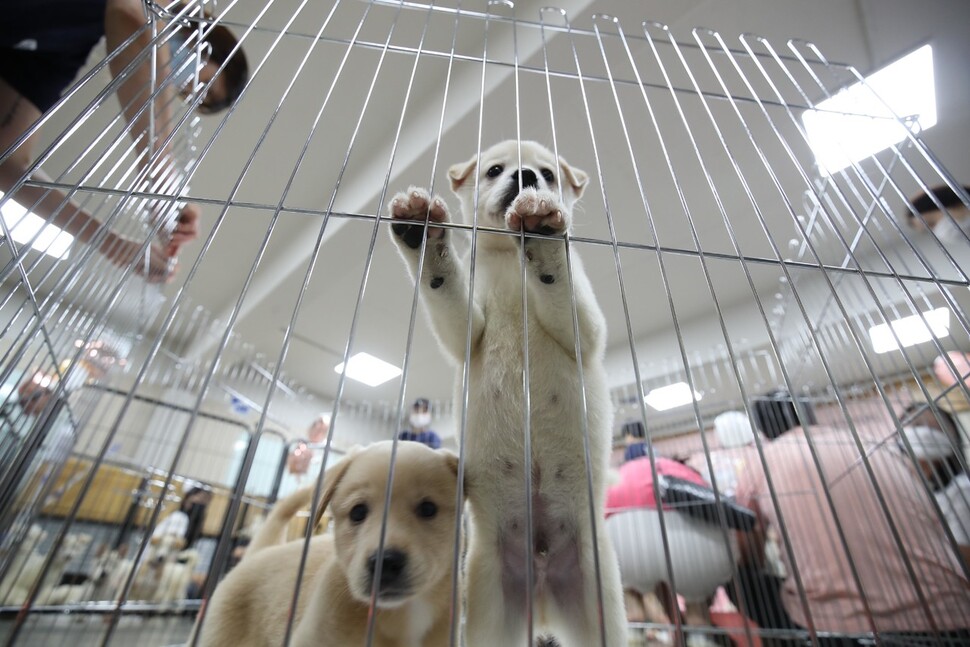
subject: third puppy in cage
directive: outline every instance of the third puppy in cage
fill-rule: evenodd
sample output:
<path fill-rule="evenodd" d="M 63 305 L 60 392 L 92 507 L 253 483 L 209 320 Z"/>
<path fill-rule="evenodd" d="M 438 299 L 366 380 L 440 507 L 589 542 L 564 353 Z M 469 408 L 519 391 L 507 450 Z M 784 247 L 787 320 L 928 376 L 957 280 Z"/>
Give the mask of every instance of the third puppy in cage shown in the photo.
<path fill-rule="evenodd" d="M 617 562 L 604 530 L 603 511 L 613 412 L 602 362 L 605 346 L 605 321 L 579 257 L 568 250 L 562 235 L 571 230 L 573 207 L 587 186 L 588 176 L 536 142 L 505 141 L 449 169 L 451 188 L 459 196 L 465 221 L 501 231 L 478 231 L 473 300 L 469 301 L 469 262 L 459 257 L 449 229 L 433 225 L 450 221 L 445 201 L 415 186 L 391 200 L 392 235 L 414 278 L 422 283 L 423 303 L 432 328 L 447 355 L 460 365 L 466 360 L 466 338 L 470 335 L 470 372 L 465 450 L 472 524 L 467 567 L 467 636 L 470 647 L 524 644 L 527 630 L 526 606 L 531 596 L 536 634 L 551 632 L 564 647 L 603 645 L 602 620 L 606 646 L 625 645 L 625 616 Z M 531 457 L 524 457 L 526 414 L 531 432 Z M 529 399 L 524 398 L 522 372 L 529 366 Z M 579 345 L 574 338 L 573 304 L 578 319 Z M 584 437 L 587 433 L 591 468 L 587 470 Z M 421 250 L 425 249 L 423 274 L 417 277 Z M 525 494 L 527 477 L 531 486 L 531 507 Z M 527 583 L 527 564 L 531 563 L 532 583 Z M 527 334 L 528 358 L 522 357 Z M 424 221 L 429 223 L 424 245 Z M 523 318 L 523 294 L 528 304 Z"/>

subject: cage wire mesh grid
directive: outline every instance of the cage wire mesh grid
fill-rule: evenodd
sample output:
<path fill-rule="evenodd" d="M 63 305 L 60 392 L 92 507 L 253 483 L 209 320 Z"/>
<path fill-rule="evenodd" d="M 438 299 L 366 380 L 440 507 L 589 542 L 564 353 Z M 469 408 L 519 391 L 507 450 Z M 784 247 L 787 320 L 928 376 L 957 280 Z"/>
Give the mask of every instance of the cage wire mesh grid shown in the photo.
<path fill-rule="evenodd" d="M 104 223 L 91 244 L 74 243 L 62 259 L 37 250 L 40 233 L 20 241 L 4 218 L 2 330 L 2 634 L 7 644 L 198 644 L 191 627 L 264 513 L 280 497 L 311 483 L 352 446 L 398 437 L 414 397 L 427 397 L 443 443 L 458 452 L 469 425 L 466 366 L 452 367 L 420 311 L 429 287 L 410 283 L 391 244 L 387 202 L 412 184 L 447 197 L 446 169 L 503 139 L 536 140 L 591 176 L 565 244 L 580 257 L 606 322 L 605 368 L 613 406 L 613 486 L 623 485 L 624 431 L 642 429 L 650 443 L 643 466 L 659 495 L 670 458 L 688 464 L 711 489 L 716 515 L 694 501 L 612 510 L 603 541 L 614 542 L 626 590 L 637 590 L 643 614 L 629 608 L 629 644 L 822 644 L 838 638 L 910 645 L 900 631 L 922 632 L 927 644 L 959 644 L 970 621 L 966 567 L 959 554 L 970 520 L 947 514 L 967 503 L 965 491 L 941 499 L 939 483 L 964 479 L 969 240 L 952 243 L 906 228 L 910 195 L 944 184 L 958 196 L 952 214 L 970 205 L 967 194 L 923 143 L 919 122 L 886 110 L 865 120 L 903 125 L 901 141 L 842 168 L 823 168 L 813 153 L 803 114 L 836 112 L 818 104 L 865 79 L 850 65 L 831 61 L 809 42 L 726 37 L 702 27 L 682 35 L 608 2 L 594 15 L 505 3 L 234 1 L 176 4 L 146 2 L 144 28 L 153 44 L 125 69 L 109 75 L 110 55 L 94 63 L 34 129 L 46 138 L 29 171 L 0 200 L 6 206 L 27 187 L 71 202 Z M 216 24 L 232 30 L 250 62 L 250 77 L 230 109 L 203 120 L 194 111 L 211 85 L 196 68 L 191 93 L 176 96 L 177 70 L 156 68 L 141 104 L 124 106 L 115 98 L 122 83 L 172 44 L 199 52 Z M 200 482 L 210 493 L 203 524 L 190 551 L 162 553 L 151 536 Z M 183 248 L 171 283 L 145 281 L 168 269 L 158 255 L 185 203 L 200 204 L 206 216 L 198 242 Z M 923 446 L 903 428 L 945 426 L 948 412 L 957 418 L 949 454 L 934 476 L 916 470 Z M 364 350 L 401 367 L 400 376 L 370 390 L 331 367 Z M 734 502 L 755 509 L 766 536 L 759 570 L 743 557 L 752 533 L 737 535 L 723 512 Z M 796 422 L 808 430 L 775 440 L 747 430 L 725 435 L 714 421 L 731 411 L 767 434 Z M 452 222 L 445 227 L 458 250 L 499 232 L 493 226 Z M 819 573 L 844 583 L 847 598 L 824 606 L 813 597 Z M 115 264 L 99 251 L 110 232 L 131 241 L 129 263 Z M 652 393 L 681 384 L 682 405 L 664 409 L 650 404 Z M 458 580 L 451 583 L 452 644 L 462 644 Z M 921 344 L 905 346 L 903 319 L 925 332 Z M 294 541 L 314 532 L 305 513 L 289 530 Z M 39 411 L 29 411 L 27 397 L 40 390 L 50 394 Z M 306 430 L 325 411 L 330 428 L 322 437 Z M 787 459 L 804 468 L 804 482 L 776 466 Z M 146 134 L 128 124 L 130 111 L 148 116 Z M 882 325 L 890 352 L 875 348 L 872 330 Z M 166 585 L 164 568 L 179 573 L 177 591 Z M 860 549 L 859 526 L 879 550 Z M 462 562 L 457 528 L 451 560 Z M 522 642 L 541 641 L 538 622 Z M 523 411 L 525 447 L 533 432 Z"/>

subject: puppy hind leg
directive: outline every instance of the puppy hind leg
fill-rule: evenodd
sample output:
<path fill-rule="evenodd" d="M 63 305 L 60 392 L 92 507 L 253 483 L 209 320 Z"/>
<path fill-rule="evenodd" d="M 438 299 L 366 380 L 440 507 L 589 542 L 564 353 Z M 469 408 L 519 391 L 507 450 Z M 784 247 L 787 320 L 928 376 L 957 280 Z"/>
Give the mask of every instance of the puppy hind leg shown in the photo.
<path fill-rule="evenodd" d="M 611 543 L 605 531 L 605 526 L 601 524 L 598 532 L 599 546 L 599 560 L 602 586 L 603 610 L 602 617 L 606 627 L 608 645 L 626 645 L 628 627 L 626 617 L 622 585 L 618 563 Z"/>
<path fill-rule="evenodd" d="M 503 592 L 499 554 L 486 554 L 481 550 L 476 550 L 473 544 L 468 556 L 466 607 L 465 646 L 470 647 L 525 646 L 526 630 L 523 606 L 507 599 Z"/>
<path fill-rule="evenodd" d="M 583 609 L 572 612 L 565 611 L 558 622 L 551 623 L 552 631 L 562 647 L 627 647 L 627 623 L 623 611 L 623 603 L 622 598 L 618 604 L 604 600 L 602 614 L 599 611 L 599 603 L 596 598 L 595 587 L 592 595 L 588 595 Z M 604 591 L 604 598 L 612 597 Z M 600 627 L 600 617 L 605 625 Z M 619 613 L 615 612 L 619 606 Z"/>
<path fill-rule="evenodd" d="M 604 534 L 597 535 L 604 539 L 600 543 L 600 582 L 602 586 L 602 602 L 596 588 L 594 564 L 591 551 L 586 552 L 590 557 L 582 559 L 582 571 L 585 583 L 580 601 L 565 600 L 559 606 L 559 615 L 555 619 L 555 634 L 563 647 L 627 647 L 627 623 L 623 592 L 618 567 L 608 540 Z M 603 625 L 602 630 L 600 624 L 601 618 Z M 603 641 L 605 629 L 605 646 Z"/>

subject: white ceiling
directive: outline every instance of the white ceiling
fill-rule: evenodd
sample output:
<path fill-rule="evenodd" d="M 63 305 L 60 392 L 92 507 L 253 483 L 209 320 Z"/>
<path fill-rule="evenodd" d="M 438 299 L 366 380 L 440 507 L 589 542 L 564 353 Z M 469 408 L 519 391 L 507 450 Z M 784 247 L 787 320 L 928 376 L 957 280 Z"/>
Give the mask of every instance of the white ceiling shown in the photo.
<path fill-rule="evenodd" d="M 202 239 L 184 249 L 180 279 L 164 289 L 174 297 L 211 233 L 213 237 L 184 293 L 218 322 L 208 333 L 187 328 L 165 342 L 169 350 L 193 357 L 210 357 L 230 318 L 267 367 L 276 362 L 321 231 L 326 224 L 284 363 L 285 375 L 327 401 L 336 396 L 339 376 L 333 371 L 354 331 L 352 352 L 364 350 L 400 366 L 409 355 L 405 400 L 421 395 L 448 400 L 453 377 L 419 313 L 409 336 L 414 291 L 383 226 L 376 231 L 372 217 L 393 192 L 412 184 L 433 185 L 457 208 L 444 180 L 447 166 L 474 154 L 479 130 L 484 144 L 518 135 L 552 144 L 553 137 L 539 29 L 506 21 L 489 20 L 487 77 L 481 78 L 485 20 L 474 15 L 461 16 L 451 76 L 447 75 L 455 19 L 452 11 L 433 11 L 416 69 L 414 56 L 428 12 L 374 4 L 353 46 L 347 46 L 369 4 L 343 1 L 318 42 L 308 37 L 319 29 L 329 4 L 310 2 L 291 25 L 296 0 L 275 0 L 244 41 L 254 80 L 245 97 L 224 123 L 219 116 L 204 119 L 198 147 L 206 151 L 188 193 L 203 205 Z M 736 352 L 769 343 L 758 300 L 772 320 L 782 321 L 780 342 L 796 345 L 807 325 L 787 291 L 778 300 L 780 270 L 775 263 L 748 263 L 757 300 L 739 264 L 724 214 L 742 255 L 760 258 L 815 261 L 798 253 L 802 238 L 792 214 L 810 218 L 805 180 L 772 129 L 773 124 L 811 181 L 818 178 L 792 119 L 801 113 L 769 104 L 766 118 L 711 37 L 698 34 L 738 103 L 711 96 L 705 105 L 693 91 L 675 50 L 660 40 L 656 44 L 688 122 L 685 127 L 639 23 L 647 18 L 668 25 L 701 89 L 721 95 L 718 79 L 693 41 L 692 27 L 713 28 L 733 50 L 741 51 L 740 33 L 760 34 L 781 52 L 790 38 L 808 38 L 832 61 L 849 62 L 864 74 L 927 42 L 934 45 L 939 122 L 922 138 L 958 181 L 970 179 L 970 88 L 967 83 L 969 4 L 960 0 L 731 0 L 619 2 L 566 2 L 585 86 L 580 85 L 568 35 L 561 30 L 546 32 L 556 140 L 561 155 L 594 176 L 573 232 L 580 239 L 609 240 L 611 218 L 620 242 L 653 246 L 646 213 L 653 217 L 669 283 L 664 286 L 655 250 L 624 249 L 618 254 L 622 288 L 612 247 L 591 243 L 577 243 L 609 323 L 611 376 L 617 386 L 633 380 L 624 293 L 639 363 L 645 375 L 679 371 L 678 328 L 690 359 L 725 354 L 727 340 Z M 850 277 L 837 280 L 837 292 L 853 313 L 899 297 L 898 286 L 877 278 L 874 289 Z M 647 90 L 645 103 L 618 38 L 604 36 L 608 70 L 592 33 L 594 13 L 618 17 Z M 792 268 L 809 319 L 821 316 L 829 292 L 818 269 Z M 879 246 L 892 251 L 894 270 L 924 275 L 911 251 L 880 215 Z M 267 6 L 262 0 L 219 1 L 237 35 Z M 343 395 L 352 401 L 398 401 L 402 384 L 396 380 L 374 389 L 348 381 Z M 49 160 L 50 167 L 67 166 L 92 138 L 83 127 Z M 831 231 L 813 240 L 823 263 L 840 265 L 846 251 Z M 738 53 L 739 64 L 763 101 L 775 98 L 756 68 Z M 874 271 L 887 270 L 870 242 L 862 241 L 860 264 Z M 814 65 L 830 89 L 849 82 L 849 75 Z M 931 185 L 939 176 L 911 150 L 905 156 Z M 959 278 L 931 244 L 927 249 L 937 274 Z M 516 17 L 535 22 L 540 2 L 517 2 Z M 67 123 L 67 109 L 44 128 L 47 142 Z M 908 195 L 917 185 L 894 167 L 893 178 Z M 866 212 L 848 196 L 852 207 L 835 206 L 845 218 Z M 878 371 L 895 372 L 906 366 L 879 359 Z M 789 60 L 799 82 L 810 89 L 811 78 Z M 466 11 L 483 11 L 485 2 L 470 0 L 460 4 Z M 803 104 L 790 84 L 782 90 L 786 101 Z M 890 190 L 883 193 L 895 213 L 903 203 Z M 858 379 L 858 361 L 837 376 Z M 604 78 L 609 72 L 618 80 L 616 99 Z M 312 44 L 313 48 L 290 90 L 286 90 Z M 813 102 L 825 97 L 818 87 L 806 91 Z M 594 24 L 612 34 L 613 24 L 602 18 Z M 380 46 L 391 33 L 392 49 L 383 55 Z M 777 83 L 782 72 L 763 57 Z M 840 317 L 838 308 L 829 306 L 823 318 Z M 283 205 L 271 234 L 268 228 L 278 205 Z M 850 241 L 859 228 L 846 226 L 842 232 Z M 772 311 L 781 301 L 785 320 Z"/>

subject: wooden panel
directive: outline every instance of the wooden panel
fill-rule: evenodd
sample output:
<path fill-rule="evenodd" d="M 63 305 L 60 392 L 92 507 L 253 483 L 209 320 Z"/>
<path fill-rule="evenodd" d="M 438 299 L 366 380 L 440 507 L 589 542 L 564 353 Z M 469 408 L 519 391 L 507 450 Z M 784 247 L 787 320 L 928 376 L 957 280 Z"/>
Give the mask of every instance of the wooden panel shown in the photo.
<path fill-rule="evenodd" d="M 79 520 L 118 525 L 123 523 L 137 491 L 141 485 L 144 476 L 111 464 L 104 464 L 97 470 L 90 488 L 81 503 L 77 516 Z M 43 514 L 55 517 L 65 517 L 80 495 L 81 488 L 89 473 L 92 462 L 87 459 L 69 458 L 56 482 L 55 494 L 42 509 Z M 149 485 L 149 499 L 144 498 L 134 520 L 136 525 L 143 526 L 149 522 L 154 502 L 161 492 L 160 479 L 155 478 Z M 177 508 L 177 500 L 164 503 L 160 519 Z M 150 501 L 153 505 L 145 506 Z"/>

